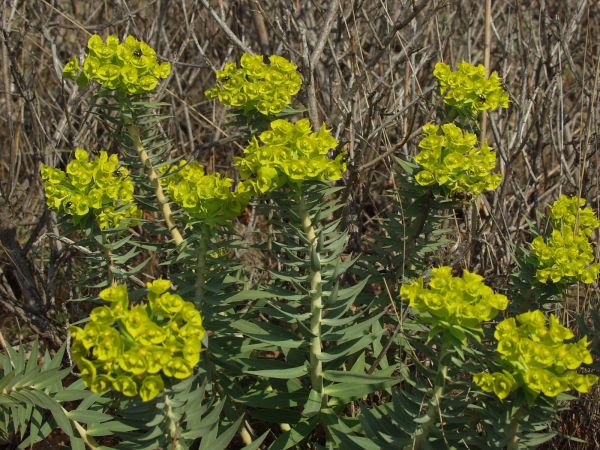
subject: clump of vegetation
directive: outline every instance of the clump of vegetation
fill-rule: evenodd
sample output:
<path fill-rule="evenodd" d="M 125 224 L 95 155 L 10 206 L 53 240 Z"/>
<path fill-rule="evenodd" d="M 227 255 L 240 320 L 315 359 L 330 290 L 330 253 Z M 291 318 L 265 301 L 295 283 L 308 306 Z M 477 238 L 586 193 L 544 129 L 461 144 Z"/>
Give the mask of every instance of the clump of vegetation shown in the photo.
<path fill-rule="evenodd" d="M 255 22 L 263 49 L 289 49 L 288 56 L 252 54 L 210 5 L 204 6 L 238 50 L 229 53 L 222 69 L 214 67 L 209 90 L 183 80 L 182 72 L 199 70 L 199 64 L 170 65 L 151 45 L 133 36 L 93 35 L 87 41 L 84 58 L 73 57 L 63 68 L 63 88 L 83 102 L 93 124 L 84 134 L 98 139 L 98 145 L 70 146 L 68 161 L 46 160 L 40 171 L 49 215 L 57 220 L 50 236 L 74 252 L 66 286 L 72 303 L 63 308 L 64 343 L 56 355 L 8 347 L 0 334 L 0 438 L 28 448 L 63 431 L 73 449 L 324 448 L 332 449 L 535 448 L 564 433 L 556 422 L 564 407 L 577 404 L 571 394 L 591 394 L 597 382 L 600 353 L 593 337 L 600 321 L 583 311 L 570 323 L 567 305 L 574 293 L 595 286 L 600 268 L 594 243 L 600 220 L 582 194 L 543 196 L 551 214 L 535 223 L 520 209 L 519 228 L 526 235 L 521 246 L 511 244 L 509 218 L 499 212 L 501 195 L 516 184 L 507 147 L 532 145 L 522 130 L 509 144 L 504 116 L 525 105 L 513 86 L 487 67 L 461 61 L 454 72 L 445 62 L 423 62 L 437 83 L 411 104 L 405 97 L 394 110 L 387 110 L 376 93 L 390 71 L 362 77 L 361 71 L 382 57 L 366 48 L 351 52 L 357 59 L 347 66 L 337 58 L 330 38 L 339 4 L 331 7 L 321 39 L 305 28 L 299 14 L 290 24 L 297 27 L 303 51 L 269 43 L 258 14 Z M 323 54 L 333 57 L 331 69 L 340 77 L 338 88 L 362 99 L 368 107 L 357 111 L 342 93 L 327 96 L 318 90 L 324 73 L 315 71 Z M 201 101 L 184 102 L 188 121 L 177 123 L 176 103 L 161 102 L 168 81 L 180 91 L 195 89 Z M 190 117 L 198 115 L 215 129 L 214 135 L 196 144 Z M 495 248 L 490 236 L 507 246 L 498 255 L 513 262 L 486 266 L 479 254 Z M 404 26 L 398 22 L 388 36 L 378 36 L 379 49 L 388 49 Z M 372 167 L 390 163 L 385 194 Z M 383 131 L 397 150 L 384 152 L 376 139 Z M 408 23 L 418 16 L 428 2 L 417 2 Z M 406 90 L 417 64 L 407 64 Z M 412 122 L 397 119 L 413 107 Z M 371 195 L 373 210 L 360 209 Z M 200 109 L 215 108 L 211 118 Z M 24 245 L 38 252 L 38 242 Z M 526 201 L 532 189 L 519 193 Z M 280 35 L 280 22 L 270 23 Z"/>

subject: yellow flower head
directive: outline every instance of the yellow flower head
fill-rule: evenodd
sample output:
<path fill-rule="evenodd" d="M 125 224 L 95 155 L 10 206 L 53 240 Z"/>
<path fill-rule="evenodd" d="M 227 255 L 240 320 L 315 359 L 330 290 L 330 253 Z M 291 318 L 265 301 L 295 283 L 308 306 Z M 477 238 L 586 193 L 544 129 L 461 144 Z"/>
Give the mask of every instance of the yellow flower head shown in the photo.
<path fill-rule="evenodd" d="M 551 205 L 551 214 L 555 228 L 559 229 L 565 225 L 579 233 L 583 234 L 588 237 L 600 226 L 600 222 L 595 212 L 589 207 L 585 207 L 586 201 L 582 198 L 563 195 Z"/>
<path fill-rule="evenodd" d="M 143 401 L 150 401 L 163 391 L 165 383 L 164 377 L 180 379 L 189 377 L 200 360 L 201 344 L 204 333 L 200 314 L 192 303 L 184 300 L 178 295 L 168 292 L 171 286 L 169 280 L 160 279 L 148 284 L 148 303 L 129 307 L 127 288 L 122 284 L 102 290 L 99 297 L 110 304 L 94 308 L 90 315 L 91 320 L 83 328 L 71 327 L 72 355 L 87 386 L 94 392 L 103 392 L 111 388 L 128 396 L 140 395 Z"/>
<path fill-rule="evenodd" d="M 502 86 L 501 80 L 497 72 L 492 72 L 490 76 L 486 77 L 486 68 L 482 65 L 475 66 L 464 61 L 458 64 L 457 70 L 453 72 L 449 66 L 441 62 L 437 63 L 434 70 L 434 75 L 440 83 L 440 90 L 446 104 L 473 115 L 485 110 L 493 110 L 499 107 L 508 108 L 509 104 L 509 97 Z"/>
<path fill-rule="evenodd" d="M 418 184 L 425 186 L 437 184 L 450 192 L 458 192 L 469 193 L 476 197 L 483 191 L 496 189 L 502 180 L 502 176 L 491 172 L 496 167 L 496 154 L 490 147 L 485 144 L 480 147 L 476 147 L 477 141 L 476 135 L 462 130 L 452 123 L 441 125 L 427 124 L 422 128 L 426 135 L 419 143 L 420 152 L 415 158 L 416 162 L 424 169 L 417 173 L 415 178 Z"/>
<path fill-rule="evenodd" d="M 218 174 L 206 174 L 202 165 L 196 162 L 188 163 L 183 159 L 177 166 L 163 167 L 162 171 L 166 174 L 161 180 L 162 184 L 166 187 L 172 199 L 186 211 L 193 218 L 202 220 L 209 224 L 223 224 L 240 214 L 251 199 L 251 192 L 238 189 L 232 190 L 233 180 Z"/>
<path fill-rule="evenodd" d="M 600 265 L 595 260 L 594 248 L 588 239 L 600 223 L 592 208 L 585 207 L 585 200 L 577 197 L 568 197 L 563 195 L 551 205 L 551 215 L 554 228 L 548 238 L 537 236 L 530 245 L 537 260 L 537 266 L 536 277 L 540 283 L 563 283 L 572 284 L 580 281 L 587 284 L 591 284 L 597 279 L 600 269 Z"/>
<path fill-rule="evenodd" d="M 483 282 L 483 277 L 465 270 L 462 277 L 453 277 L 451 267 L 444 266 L 432 270 L 432 275 L 428 288 L 424 287 L 423 279 L 420 278 L 413 282 L 401 286 L 401 296 L 409 300 L 409 305 L 417 310 L 422 319 L 440 327 L 450 329 L 456 327 L 467 328 L 481 333 L 481 322 L 492 320 L 500 311 L 505 310 L 508 305 L 508 300 L 506 296 L 496 293 Z"/>
<path fill-rule="evenodd" d="M 498 324 L 494 335 L 498 342 L 498 350 L 500 362 L 505 369 L 502 373 L 480 373 L 473 376 L 474 382 L 485 392 L 493 392 L 501 399 L 505 398 L 510 392 L 521 387 L 535 396 L 541 394 L 551 397 L 572 389 L 586 393 L 599 377 L 593 375 L 578 374 L 576 370 L 583 364 L 591 364 L 592 360 L 586 337 L 575 343 L 564 343 L 565 340 L 575 337 L 569 329 L 563 326 L 553 314 L 550 315 L 549 326 L 546 326 L 546 318 L 541 311 L 535 310 L 520 315 L 515 318 L 506 319 Z"/>
<path fill-rule="evenodd" d="M 234 107 L 249 111 L 256 110 L 265 115 L 280 113 L 285 107 L 291 104 L 292 98 L 300 89 L 302 81 L 295 65 L 284 58 L 279 56 L 269 56 L 270 65 L 264 62 L 263 56 L 257 55 L 244 54 L 241 58 L 240 67 L 231 62 L 225 64 L 224 68 L 216 73 L 217 82 L 215 86 L 207 90 L 204 94 L 209 98 L 217 98 L 225 105 Z"/>
<path fill-rule="evenodd" d="M 107 152 L 101 151 L 98 157 L 89 160 L 89 154 L 85 149 L 77 148 L 75 152 L 75 159 L 69 162 L 65 171 L 42 164 L 41 173 L 48 206 L 72 217 L 74 223 L 83 225 L 90 220 L 94 221 L 100 229 L 112 228 L 126 225 L 131 226 L 136 224 L 137 218 L 141 217 L 141 212 L 133 202 L 134 185 L 125 168 L 119 166 L 117 155 L 108 156 Z"/>
<path fill-rule="evenodd" d="M 281 119 L 271 122 L 270 129 L 260 134 L 260 142 L 254 136 L 244 151 L 244 156 L 235 158 L 235 163 L 243 178 L 250 178 L 244 182 L 249 184 L 256 193 L 263 193 L 271 191 L 288 184 L 297 185 L 310 180 L 333 181 L 341 179 L 346 169 L 346 164 L 343 160 L 345 154 L 340 154 L 334 159 L 328 158 L 328 153 L 337 147 L 338 143 L 324 124 L 318 132 L 312 132 L 309 119 L 302 119 L 294 123 Z"/>
<path fill-rule="evenodd" d="M 167 62 L 162 62 L 158 59 L 155 50 L 144 42 L 128 35 L 122 43 L 115 35 L 109 35 L 105 41 L 98 35 L 94 35 L 89 38 L 87 47 L 88 51 L 81 70 L 77 58 L 73 57 L 66 65 L 63 70 L 63 77 L 68 78 L 79 76 L 78 82 L 85 83 L 90 80 L 96 81 L 104 87 L 111 90 L 117 90 L 133 94 L 140 94 L 149 92 L 155 89 L 160 79 L 167 78 L 171 70 L 171 65 Z"/>

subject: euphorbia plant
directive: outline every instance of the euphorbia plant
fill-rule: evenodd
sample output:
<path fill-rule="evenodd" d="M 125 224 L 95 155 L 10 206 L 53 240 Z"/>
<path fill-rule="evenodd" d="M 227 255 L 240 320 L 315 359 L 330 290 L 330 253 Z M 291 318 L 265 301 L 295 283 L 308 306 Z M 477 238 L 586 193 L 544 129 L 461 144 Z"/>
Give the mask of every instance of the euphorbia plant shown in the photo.
<path fill-rule="evenodd" d="M 426 447 L 430 433 L 442 411 L 441 405 L 451 360 L 455 354 L 464 359 L 464 352 L 469 345 L 469 338 L 478 341 L 483 333 L 482 323 L 492 320 L 508 306 L 508 300 L 506 296 L 496 293 L 488 286 L 484 284 L 482 277 L 465 270 L 462 277 L 452 277 L 450 266 L 433 269 L 428 288 L 424 288 L 422 278 L 401 287 L 401 295 L 409 300 L 409 306 L 416 309 L 417 321 L 430 324 L 429 336 L 440 334 L 437 364 L 437 371 L 427 412 L 428 418 L 416 435 L 414 442 L 414 448 Z"/>
<path fill-rule="evenodd" d="M 122 437 L 125 445 L 141 446 L 144 441 L 156 448 L 166 445 L 181 449 L 206 433 L 190 435 L 190 431 L 212 408 L 223 409 L 227 398 L 207 395 L 207 390 L 220 391 L 210 381 L 215 373 L 211 357 L 200 362 L 201 341 L 208 342 L 198 308 L 205 307 L 203 294 L 209 268 L 188 264 L 187 250 L 199 239 L 202 254 L 198 259 L 204 261 L 211 250 L 205 230 L 228 224 L 249 203 L 251 191 L 233 190 L 232 180 L 217 174 L 205 175 L 202 165 L 180 161 L 178 165 L 164 159 L 168 145 L 155 132 L 160 105 L 150 102 L 150 96 L 161 80 L 170 75 L 170 64 L 159 60 L 151 47 L 131 36 L 121 42 L 115 35 L 105 40 L 95 34 L 88 40 L 88 51 L 81 68 L 74 57 L 63 70 L 66 78 L 76 77 L 79 84 L 97 82 L 100 86 L 95 95 L 94 107 L 119 138 L 121 158 L 101 152 L 100 157 L 88 162 L 88 152 L 76 150 L 76 159 L 67 165 L 67 175 L 58 169 L 44 167 L 43 172 L 49 205 L 73 216 L 76 225 L 91 223 L 87 233 L 106 248 L 109 288 L 102 290 L 98 297 L 112 305 L 95 307 L 90 313 L 90 320 L 82 327 L 72 327 L 72 356 L 86 385 L 93 391 L 115 398 L 118 403 L 114 422 L 132 431 Z M 167 231 L 176 247 L 176 256 L 164 262 L 177 284 L 161 279 L 147 283 L 148 303 L 139 302 L 141 290 L 130 291 L 124 284 L 129 278 L 139 284 L 147 258 L 132 270 L 124 265 L 148 250 L 163 257 L 168 256 L 157 244 L 139 241 L 124 225 L 150 224 L 152 233 Z M 241 420 L 236 410 L 229 407 L 226 418 L 214 413 L 206 422 L 237 431 Z M 203 227 L 182 226 L 176 223 L 181 217 L 169 202 L 168 194 L 187 212 L 189 221 L 204 221 Z M 166 229 L 159 226 L 150 213 L 141 218 L 141 209 L 161 212 Z M 116 242 L 107 242 L 96 235 L 116 226 Z M 123 255 L 112 255 L 109 251 L 118 248 L 130 249 Z M 170 287 L 186 293 L 187 301 L 177 294 L 168 292 Z M 204 405 L 204 412 L 189 410 L 193 405 Z M 187 241 L 179 227 L 191 230 Z M 140 407 L 136 399 L 138 395 L 146 405 Z M 121 281 L 117 284 L 114 274 L 121 274 Z M 156 437 L 148 442 L 148 435 Z"/>
<path fill-rule="evenodd" d="M 390 402 L 363 412 L 361 423 L 368 432 L 344 438 L 348 448 L 357 448 L 371 438 L 380 446 L 393 445 L 397 448 L 414 448 L 465 446 L 477 448 L 530 446 L 552 437 L 552 433 L 540 434 L 543 424 L 548 425 L 558 410 L 555 396 L 572 388 L 586 393 L 597 380 L 597 375 L 580 374 L 574 371 L 582 362 L 591 363 L 586 337 L 575 343 L 563 343 L 574 335 L 552 315 L 550 328 L 545 328 L 545 315 L 539 310 L 517 316 L 518 328 L 514 318 L 505 319 L 496 328 L 500 358 L 495 358 L 487 346 L 492 322 L 499 311 L 514 309 L 505 295 L 495 293 L 482 282 L 482 277 L 463 269 L 463 278 L 452 277 L 452 267 L 432 268 L 428 289 L 421 278 L 403 283 L 400 297 L 407 300 L 417 326 L 427 337 L 422 337 L 418 332 L 407 336 L 408 344 L 400 345 L 415 364 L 415 380 L 407 381 L 402 392 L 393 395 Z M 502 180 L 501 175 L 492 173 L 496 160 L 494 151 L 484 141 L 478 147 L 476 135 L 469 131 L 478 129 L 478 114 L 483 111 L 508 106 L 509 100 L 496 73 L 487 78 L 484 66 L 475 67 L 463 61 L 454 73 L 444 63 L 438 63 L 434 72 L 440 83 L 440 91 L 450 109 L 444 125 L 427 124 L 423 129 L 426 135 L 420 142 L 415 166 L 404 162 L 416 184 L 428 188 L 420 190 L 410 185 L 410 179 L 402 181 L 415 200 L 401 211 L 410 211 L 413 220 L 399 229 L 406 231 L 401 237 L 407 240 L 398 273 L 409 272 L 410 264 L 424 264 L 413 253 L 417 246 L 414 241 L 425 231 L 431 213 L 453 202 L 469 200 L 485 191 L 497 188 Z M 564 198 L 551 209 L 556 229 L 547 245 L 540 236 L 532 246 L 537 258 L 539 280 L 544 283 L 551 273 L 570 282 L 594 280 L 597 272 L 588 239 L 597 222 L 591 210 L 577 209 L 585 203 L 578 199 L 569 200 Z M 464 381 L 465 371 L 475 373 L 474 384 Z M 418 415 L 416 426 L 410 426 L 405 422 Z M 431 385 L 419 383 L 419 375 L 431 381 Z M 579 244 L 568 245 L 576 234 Z M 484 431 L 481 435 L 474 431 L 478 426 Z M 489 399 L 486 393 L 497 394 Z"/>
<path fill-rule="evenodd" d="M 164 284 L 159 280 L 148 285 L 150 303 L 126 308 L 126 287 L 120 284 L 101 292 L 100 298 L 113 302 L 113 307 L 101 306 L 92 311 L 88 325 L 73 328 L 73 354 L 85 381 L 94 392 L 115 391 L 131 397 L 139 393 L 143 400 L 162 408 L 168 426 L 161 433 L 175 442 L 184 443 L 192 430 L 182 432 L 184 416 L 174 411 L 172 401 L 184 408 L 186 403 L 177 398 L 178 386 L 158 376 L 210 381 L 213 392 L 222 402 L 230 398 L 239 405 L 227 409 L 226 416 L 216 422 L 238 427 L 230 418 L 246 407 L 253 407 L 245 398 L 268 390 L 283 398 L 296 397 L 303 415 L 293 420 L 279 420 L 284 431 L 276 442 L 296 440 L 293 428 L 329 427 L 333 411 L 361 393 L 399 382 L 391 377 L 380 376 L 375 384 L 358 382 L 359 391 L 340 371 L 347 356 L 358 355 L 372 338 L 349 331 L 370 327 L 373 321 L 346 314 L 364 283 L 344 289 L 337 284 L 349 265 L 339 260 L 345 240 L 343 234 L 335 234 L 335 226 L 323 229 L 325 221 L 338 208 L 326 184 L 341 179 L 346 168 L 343 153 L 334 159 L 327 156 L 338 144 L 325 126 L 313 132 L 307 120 L 275 120 L 267 125 L 261 124 L 288 107 L 302 81 L 293 64 L 274 55 L 267 66 L 260 56 L 244 55 L 241 70 L 230 64 L 218 76 L 218 85 L 208 93 L 243 112 L 251 130 L 265 130 L 258 136 L 252 137 L 242 156 L 235 159 L 242 181 L 237 183 L 219 174 L 207 174 L 200 163 L 161 161 L 152 138 L 153 117 L 158 107 L 147 100 L 160 78 L 167 77 L 170 67 L 157 59 L 155 52 L 142 42 L 129 37 L 121 43 L 114 35 L 105 40 L 95 36 L 88 41 L 89 52 L 80 70 L 76 59 L 69 62 L 64 73 L 82 83 L 94 81 L 101 85 L 95 104 L 104 119 L 120 132 L 124 164 L 132 166 L 133 179 L 140 187 L 139 198 L 160 211 L 176 248 L 176 256 L 167 260 L 165 267 L 181 269 L 174 275 L 182 292 L 193 293 L 193 302 L 207 318 L 204 324 L 179 323 L 182 313 L 161 309 L 159 299 L 182 300 L 175 294 L 153 292 Z M 283 211 L 287 207 L 298 227 L 289 236 L 302 244 L 292 251 L 299 260 L 289 267 L 303 268 L 297 286 L 306 281 L 307 287 L 278 299 L 266 290 L 262 297 L 271 299 L 268 307 L 263 304 L 241 310 L 235 295 L 227 294 L 227 284 L 217 285 L 213 281 L 231 279 L 233 272 L 220 273 L 210 266 L 216 238 L 256 195 L 271 195 Z M 294 348 L 306 353 L 305 363 L 293 372 L 306 381 L 307 386 L 282 386 L 278 379 L 289 379 L 288 370 L 277 374 L 265 367 L 264 353 L 271 351 L 265 344 L 250 350 L 259 334 L 250 332 L 248 318 L 261 330 L 264 316 L 281 321 L 280 310 L 302 326 L 294 332 L 297 341 L 289 347 L 278 339 L 266 338 L 295 361 Z M 205 338 L 207 351 L 200 368 L 196 354 L 204 325 L 214 337 Z M 245 426 L 240 435 L 249 444 L 253 437 Z M 324 317 L 327 309 L 344 320 L 340 322 Z M 182 338 L 181 332 L 196 326 L 196 334 Z M 256 295 L 249 291 L 238 294 L 239 299 Z M 193 338 L 195 343 L 188 348 L 186 338 Z M 158 391 L 169 386 L 163 398 Z M 127 408 L 118 415 L 128 418 Z M 188 250 L 196 246 L 194 258 Z M 234 352 L 237 347 L 250 349 Z M 358 367 L 357 375 L 365 373 Z"/>
<path fill-rule="evenodd" d="M 386 376 L 374 377 L 373 383 L 365 383 L 339 373 L 345 360 L 361 353 L 364 345 L 374 340 L 360 333 L 345 333 L 355 328 L 369 329 L 374 320 L 362 320 L 359 315 L 349 316 L 347 312 L 364 284 L 344 289 L 338 283 L 350 265 L 339 260 L 345 243 L 345 235 L 336 231 L 336 223 L 325 225 L 327 219 L 339 206 L 329 192 L 334 192 L 329 183 L 342 179 L 346 168 L 343 151 L 333 158 L 328 155 L 339 145 L 324 124 L 315 132 L 307 119 L 292 121 L 275 119 L 257 136 L 253 136 L 240 157 L 234 158 L 245 188 L 259 195 L 271 198 L 276 206 L 272 212 L 281 231 L 276 234 L 283 270 L 272 274 L 273 282 L 262 295 L 270 299 L 269 304 L 257 305 L 257 310 L 268 322 L 257 321 L 253 327 L 246 319 L 232 324 L 249 337 L 249 342 L 263 342 L 264 352 L 257 352 L 255 361 L 245 360 L 245 373 L 258 376 L 250 392 L 261 393 L 287 403 L 291 398 L 300 410 L 271 415 L 271 421 L 286 417 L 288 424 L 281 424 L 285 432 L 275 441 L 275 445 L 287 445 L 300 439 L 309 439 L 313 429 L 323 428 L 331 445 L 337 442 L 329 428 L 338 424 L 332 418 L 343 411 L 343 407 L 349 400 L 373 391 L 377 386 L 394 384 L 400 381 Z M 240 96 L 246 101 L 233 105 L 251 118 L 253 107 L 263 114 L 277 111 L 262 111 L 255 98 Z M 283 352 L 283 359 L 270 362 L 263 357 L 272 351 Z M 285 85 L 291 88 L 297 76 L 288 72 L 282 79 L 289 78 Z M 364 368 L 357 367 L 353 372 L 357 378 L 364 376 Z M 249 129 L 261 129 L 260 123 L 252 123 Z M 279 65 L 281 59 L 270 57 L 271 63 Z M 242 67 L 246 66 L 249 60 L 246 55 L 242 60 Z M 249 89 L 256 79 L 248 77 Z M 227 65 L 223 73 L 227 73 L 234 66 Z M 265 417 L 269 408 L 266 404 L 264 413 Z M 278 380 L 289 380 L 287 385 Z M 224 89 L 218 80 L 218 89 Z M 223 79 L 220 72 L 216 79 Z M 285 370 L 286 364 L 294 365 Z M 281 341 L 281 335 L 289 338 Z M 296 330 L 290 333 L 289 326 Z"/>

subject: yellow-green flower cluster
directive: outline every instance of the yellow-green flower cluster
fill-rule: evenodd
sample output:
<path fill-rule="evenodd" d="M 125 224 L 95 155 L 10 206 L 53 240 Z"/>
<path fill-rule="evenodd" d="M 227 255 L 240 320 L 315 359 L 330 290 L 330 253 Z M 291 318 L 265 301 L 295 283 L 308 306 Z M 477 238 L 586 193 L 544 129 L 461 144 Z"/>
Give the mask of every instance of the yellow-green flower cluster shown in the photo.
<path fill-rule="evenodd" d="M 246 110 L 256 110 L 265 115 L 280 113 L 287 106 L 291 104 L 292 98 L 300 89 L 302 81 L 295 65 L 283 57 L 274 55 L 269 57 L 270 65 L 264 63 L 262 55 L 243 54 L 241 58 L 239 69 L 234 62 L 226 63 L 223 69 L 217 72 L 217 84 L 204 93 L 208 98 L 217 98 L 225 105 L 240 108 Z"/>
<path fill-rule="evenodd" d="M 159 80 L 167 77 L 171 70 L 170 62 L 162 62 L 158 60 L 155 50 L 143 41 L 138 40 L 130 35 L 121 43 L 117 36 L 109 35 L 105 41 L 98 35 L 92 35 L 88 41 L 88 52 L 81 68 L 78 60 L 75 56 L 64 66 L 63 73 L 64 78 L 73 78 L 79 76 L 78 81 L 85 84 L 90 80 L 94 80 L 110 90 L 118 90 L 127 92 L 131 94 L 139 94 L 152 91 L 156 88 Z"/>
<path fill-rule="evenodd" d="M 563 195 L 551 205 L 551 215 L 555 228 L 561 228 L 566 226 L 577 232 L 589 237 L 594 231 L 594 230 L 600 226 L 600 222 L 594 211 L 589 207 L 585 207 L 586 201 L 582 198 Z"/>
<path fill-rule="evenodd" d="M 66 171 L 42 165 L 41 172 L 48 206 L 61 212 L 71 215 L 75 224 L 82 223 L 90 217 L 94 218 L 100 229 L 116 227 L 124 224 L 131 225 L 135 223 L 135 219 L 142 215 L 133 202 L 134 185 L 126 168 L 119 165 L 117 155 L 108 156 L 105 151 L 101 151 L 99 156 L 89 161 L 89 153 L 79 147 L 75 152 L 75 159 L 68 163 Z"/>
<path fill-rule="evenodd" d="M 342 153 L 334 159 L 328 158 L 327 154 L 337 146 L 337 142 L 328 129 L 323 125 L 318 132 L 312 132 L 309 119 L 302 119 L 294 123 L 279 118 L 271 123 L 271 129 L 260 133 L 260 142 L 254 136 L 244 151 L 244 157 L 236 157 L 235 163 L 242 177 L 254 177 L 248 184 L 254 191 L 262 193 L 274 190 L 287 184 L 300 184 L 305 181 L 312 180 L 332 181 L 341 179 L 346 168 Z"/>
<path fill-rule="evenodd" d="M 437 63 L 433 72 L 440 84 L 445 103 L 453 107 L 473 115 L 485 110 L 493 110 L 499 107 L 508 108 L 509 104 L 509 96 L 503 89 L 499 75 L 495 71 L 487 78 L 486 69 L 483 65 L 474 66 L 464 61 L 458 64 L 457 70 L 453 72 L 447 64 L 441 62 Z"/>
<path fill-rule="evenodd" d="M 591 208 L 585 207 L 585 200 L 577 197 L 562 196 L 551 206 L 551 212 L 554 228 L 546 242 L 543 237 L 539 236 L 534 239 L 531 246 L 539 267 L 536 272 L 537 279 L 544 284 L 550 281 L 554 283 L 564 282 L 573 283 L 580 281 L 591 285 L 597 278 L 600 268 L 600 264 L 594 263 L 595 259 L 593 248 L 588 238 L 600 224 L 595 214 Z"/>
<path fill-rule="evenodd" d="M 457 326 L 475 331 L 481 331 L 481 322 L 493 319 L 501 310 L 505 310 L 508 304 L 508 300 L 506 296 L 496 293 L 489 287 L 483 283 L 483 277 L 465 270 L 462 277 L 453 277 L 451 267 L 445 266 L 433 269 L 428 289 L 424 287 L 424 279 L 420 278 L 411 283 L 402 285 L 401 290 L 401 296 L 408 299 L 411 307 L 417 309 L 419 313 L 429 315 L 422 318 L 438 326 L 449 328 Z"/>
<path fill-rule="evenodd" d="M 513 318 L 506 319 L 498 324 L 494 335 L 498 342 L 497 350 L 500 355 L 500 360 L 505 370 L 495 373 L 479 373 L 474 375 L 474 381 L 483 391 L 495 393 L 500 399 L 504 399 L 513 391 L 521 387 L 533 395 L 543 394 L 549 397 L 554 397 L 563 392 L 573 389 L 585 393 L 597 382 L 598 376 L 590 374 L 578 374 L 576 370 L 583 364 L 592 364 L 592 357 L 588 348 L 587 336 L 575 343 L 566 343 L 562 341 L 574 338 L 573 333 L 561 324 L 552 313 L 546 327 L 546 318 L 540 310 L 525 313 Z"/>
<path fill-rule="evenodd" d="M 574 233 L 572 229 L 564 226 L 563 230 L 553 230 L 547 242 L 540 236 L 536 237 L 532 243 L 531 247 L 537 259 L 539 267 L 536 272 L 536 277 L 542 284 L 550 281 L 554 283 L 564 282 L 573 283 L 580 281 L 587 284 L 591 284 L 597 279 L 600 266 L 595 260 L 593 249 L 588 239 L 585 235 Z"/>
<path fill-rule="evenodd" d="M 491 173 L 496 164 L 496 153 L 484 143 L 481 147 L 476 147 L 477 141 L 476 135 L 462 130 L 451 122 L 440 126 L 433 124 L 427 124 L 422 128 L 426 135 L 420 142 L 419 147 L 423 150 L 416 156 L 416 160 L 424 169 L 416 174 L 416 181 L 421 185 L 425 186 L 435 184 L 439 185 L 451 192 L 457 192 L 470 193 L 475 196 L 486 190 L 492 190 L 498 187 L 502 179 L 500 174 Z M 442 134 L 438 134 L 441 128 Z"/>
<path fill-rule="evenodd" d="M 148 303 L 130 307 L 127 289 L 123 284 L 102 290 L 99 297 L 111 305 L 96 307 L 90 314 L 90 320 L 83 328 L 71 326 L 73 358 L 79 368 L 82 379 L 92 392 L 103 392 L 111 389 L 130 397 L 139 395 L 143 401 L 150 401 L 164 390 L 164 377 L 182 379 L 189 377 L 200 360 L 201 340 L 204 335 L 200 313 L 191 302 L 186 302 L 178 295 L 169 292 L 170 284 L 168 280 L 160 279 L 148 284 Z"/>
<path fill-rule="evenodd" d="M 164 173 L 170 173 L 161 180 L 166 187 L 172 199 L 184 209 L 190 216 L 217 224 L 222 223 L 239 215 L 250 199 L 251 193 L 244 190 L 244 185 L 238 185 L 238 190 L 232 191 L 233 180 L 218 174 L 206 174 L 202 165 L 196 162 L 188 163 L 183 159 L 177 166 L 165 167 L 161 169 Z"/>

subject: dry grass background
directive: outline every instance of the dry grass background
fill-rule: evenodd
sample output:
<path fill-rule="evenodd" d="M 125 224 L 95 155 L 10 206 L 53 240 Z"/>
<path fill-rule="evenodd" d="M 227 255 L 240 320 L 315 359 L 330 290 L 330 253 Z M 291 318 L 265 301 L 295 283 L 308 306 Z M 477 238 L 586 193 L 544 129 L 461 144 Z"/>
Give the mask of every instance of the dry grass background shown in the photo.
<path fill-rule="evenodd" d="M 3 0 L 1 5 L 0 106 L 0 327 L 12 344 L 28 333 L 44 336 L 51 346 L 60 342 L 65 333 L 56 317 L 68 296 L 69 271 L 63 268 L 77 249 L 52 237 L 56 230 L 55 217 L 45 209 L 39 174 L 40 163 L 64 167 L 76 146 L 117 151 L 108 131 L 87 112 L 91 91 L 61 81 L 61 66 L 74 54 L 83 53 L 89 34 L 133 34 L 154 46 L 162 58 L 172 62 L 174 70 L 157 94 L 157 100 L 169 103 L 174 117 L 167 131 L 173 140 L 173 153 L 201 161 L 213 169 L 231 174 L 232 159 L 246 143 L 225 126 L 225 109 L 207 100 L 202 92 L 213 83 L 215 71 L 227 60 L 237 60 L 243 51 L 283 55 L 299 65 L 305 84 L 297 106 L 307 106 L 312 123 L 326 122 L 349 152 L 351 162 L 345 192 L 354 246 L 358 248 L 389 206 L 382 193 L 394 185 L 393 155 L 409 160 L 415 153 L 420 125 L 435 118 L 437 95 L 432 70 L 436 61 L 483 63 L 485 50 L 485 1 L 470 0 L 157 0 L 151 1 Z M 529 240 L 527 219 L 542 224 L 534 212 L 541 211 L 561 193 L 583 195 L 597 212 L 599 208 L 599 141 L 600 2 L 593 0 L 492 1 L 490 68 L 499 72 L 511 97 L 511 108 L 490 115 L 486 137 L 499 153 L 499 170 L 506 177 L 500 189 L 479 198 L 471 208 L 453 219 L 455 242 L 446 262 L 464 265 L 500 283 L 514 265 L 515 246 Z M 589 440 L 586 445 L 557 440 L 549 448 L 600 448 L 598 393 L 588 396 L 563 415 L 561 429 Z M 598 303 L 598 284 L 577 290 L 563 312 L 567 321 Z"/>

